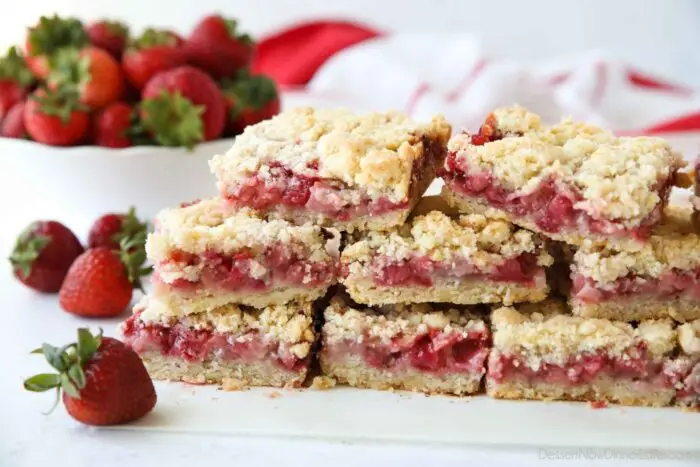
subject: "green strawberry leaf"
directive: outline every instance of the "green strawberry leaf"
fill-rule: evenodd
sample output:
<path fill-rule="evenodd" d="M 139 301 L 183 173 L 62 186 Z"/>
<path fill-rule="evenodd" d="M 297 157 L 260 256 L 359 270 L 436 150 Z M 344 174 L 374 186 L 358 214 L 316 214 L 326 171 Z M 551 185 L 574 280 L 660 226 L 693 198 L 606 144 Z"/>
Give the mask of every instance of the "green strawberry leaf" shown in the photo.
<path fill-rule="evenodd" d="M 175 47 L 177 44 L 177 37 L 172 32 L 153 28 L 148 28 L 139 36 L 131 39 L 129 43 L 129 48 L 133 49 L 140 50 L 162 45 Z"/>
<path fill-rule="evenodd" d="M 42 16 L 37 25 L 29 29 L 28 39 L 30 47 L 30 55 L 34 56 L 43 55 L 51 55 L 60 49 L 67 47 L 81 48 L 89 44 L 90 39 L 81 22 L 75 18 L 62 18 L 57 15 L 50 17 Z"/>
<path fill-rule="evenodd" d="M 159 96 L 143 100 L 141 104 L 143 126 L 153 137 L 158 144 L 172 147 L 183 146 L 191 150 L 196 144 L 204 140 L 204 130 L 202 116 L 205 110 L 204 106 L 194 104 L 179 92 L 170 93 L 166 90 L 162 90 Z"/>
<path fill-rule="evenodd" d="M 39 103 L 39 110 L 46 115 L 58 117 L 65 126 L 71 121 L 73 112 L 78 111 L 87 111 L 90 109 L 79 100 L 79 92 L 74 86 L 66 86 L 53 90 L 43 89 L 43 92 L 34 94 L 29 98 Z"/>
<path fill-rule="evenodd" d="M 264 75 L 256 75 L 250 76 L 246 70 L 242 70 L 235 80 L 226 79 L 221 82 L 221 87 L 224 94 L 232 100 L 234 104 L 231 108 L 231 118 L 235 119 L 244 109 L 260 110 L 274 100 L 278 98 L 278 91 L 276 83 L 271 79 Z"/>
<path fill-rule="evenodd" d="M 24 388 L 29 391 L 36 392 L 44 392 L 52 389 L 56 389 L 60 384 L 60 378 L 58 374 L 42 373 L 44 374 L 38 374 L 24 381 Z"/>
<path fill-rule="evenodd" d="M 50 237 L 35 232 L 36 224 L 32 223 L 22 232 L 18 238 L 15 246 L 9 258 L 11 264 L 13 268 L 18 268 L 22 276 L 26 279 L 31 273 L 31 268 L 33 264 L 39 257 L 42 251 L 50 242 Z"/>
<path fill-rule="evenodd" d="M 23 56 L 19 52 L 15 46 L 9 48 L 6 55 L 0 59 L 0 79 L 11 79 L 15 81 L 20 85 L 24 87 L 28 87 L 33 83 L 34 79 L 32 73 L 27 67 Z"/>

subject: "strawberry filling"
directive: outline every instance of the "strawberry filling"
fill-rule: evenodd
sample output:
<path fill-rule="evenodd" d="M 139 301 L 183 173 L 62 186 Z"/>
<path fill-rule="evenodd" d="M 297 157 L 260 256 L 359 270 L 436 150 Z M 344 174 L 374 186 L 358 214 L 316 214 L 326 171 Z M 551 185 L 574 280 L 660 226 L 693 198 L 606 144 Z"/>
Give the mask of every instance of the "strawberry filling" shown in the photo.
<path fill-rule="evenodd" d="M 153 279 L 156 286 L 161 286 L 186 292 L 202 289 L 210 289 L 230 291 L 250 291 L 263 292 L 280 285 L 313 288 L 325 287 L 331 285 L 337 276 L 337 261 L 333 260 L 316 262 L 306 259 L 306 252 L 296 251 L 280 244 L 276 244 L 266 249 L 262 254 L 254 255 L 247 250 L 225 255 L 219 252 L 209 251 L 201 255 L 195 255 L 177 250 L 172 252 L 168 260 L 159 264 Z M 183 270 L 194 267 L 198 272 L 196 279 L 191 277 L 185 278 L 179 277 L 165 284 L 164 275 L 166 270 Z"/>
<path fill-rule="evenodd" d="M 574 274 L 572 278 L 572 296 L 575 301 L 584 304 L 595 304 L 610 300 L 618 300 L 628 298 L 645 298 L 666 300 L 676 298 L 687 297 L 693 300 L 700 300 L 700 268 L 690 270 L 672 270 L 668 271 L 657 278 L 629 275 L 603 287 L 598 286 L 594 280 L 581 274 Z"/>
<path fill-rule="evenodd" d="M 501 263 L 486 270 L 479 268 L 465 259 L 447 262 L 440 262 L 432 260 L 426 256 L 415 255 L 401 261 L 397 261 L 383 256 L 376 256 L 371 262 L 369 267 L 374 282 L 383 286 L 401 286 L 410 285 L 430 287 L 435 279 L 483 279 L 498 282 L 510 282 L 532 287 L 544 280 L 545 274 L 544 269 L 537 265 L 537 258 L 531 254 L 523 254 L 516 257 L 506 259 Z"/>
<path fill-rule="evenodd" d="M 395 338 L 388 344 L 377 339 L 367 338 L 360 341 L 347 340 L 324 347 L 330 358 L 341 361 L 351 355 L 361 355 L 365 363 L 376 369 L 393 371 L 410 370 L 439 374 L 465 373 L 480 376 L 485 373 L 485 364 L 489 351 L 489 335 L 484 331 L 470 331 L 466 337 L 455 331 L 447 332 L 433 330 L 410 339 L 400 336 Z"/>
<path fill-rule="evenodd" d="M 355 188 L 350 188 L 338 180 L 300 174 L 277 162 L 272 162 L 265 166 L 264 176 L 260 173 L 250 176 L 241 183 L 225 187 L 222 196 L 229 200 L 236 207 L 250 207 L 263 211 L 270 210 L 280 206 L 293 210 L 304 210 L 321 214 L 343 222 L 364 216 L 377 216 L 408 208 L 418 189 L 421 185 L 423 175 L 431 168 L 439 164 L 444 156 L 442 146 L 435 141 L 424 139 L 425 156 L 413 161 L 412 176 L 408 198 L 396 202 L 385 196 L 373 197 Z M 308 163 L 307 168 L 317 173 L 319 169 L 319 160 Z"/>
<path fill-rule="evenodd" d="M 531 383 L 542 383 L 568 387 L 589 384 L 599 377 L 605 376 L 618 380 L 625 380 L 652 385 L 658 388 L 667 388 L 672 387 L 664 371 L 664 364 L 653 360 L 648 354 L 645 343 L 639 343 L 636 347 L 629 349 L 624 355 L 614 356 L 602 351 L 571 356 L 565 364 L 561 365 L 542 361 L 537 368 L 533 368 L 528 365 L 526 360 L 519 356 L 503 354 L 497 351 L 492 352 L 489 360 L 488 369 L 489 377 L 498 384 L 514 380 L 525 380 Z"/>
<path fill-rule="evenodd" d="M 519 217 L 529 219 L 546 233 L 579 232 L 625 237 L 629 236 L 642 240 L 647 238 L 651 231 L 651 227 L 661 219 L 663 202 L 659 203 L 652 212 L 635 227 L 627 227 L 617 220 L 595 217 L 578 206 L 583 199 L 578 189 L 571 185 L 552 178 L 543 180 L 535 189 L 524 194 L 514 190 L 509 190 L 501 186 L 490 172 L 471 167 L 463 158 L 458 160 L 455 153 L 449 153 L 440 174 L 451 189 L 463 195 L 481 200 L 496 208 L 501 209 Z M 673 176 L 665 180 L 660 180 L 656 188 L 662 200 L 666 200 L 669 195 Z"/>
<path fill-rule="evenodd" d="M 200 362 L 213 359 L 251 363 L 266 361 L 274 362 L 279 368 L 294 372 L 299 371 L 308 366 L 309 357 L 299 359 L 285 343 L 268 339 L 254 330 L 239 334 L 223 333 L 210 329 L 195 329 L 179 324 L 169 327 L 158 324 L 145 323 L 139 319 L 141 313 L 136 313 L 125 322 L 122 329 L 124 342 L 140 354 L 155 351 L 164 356 L 179 358 L 189 362 Z"/>

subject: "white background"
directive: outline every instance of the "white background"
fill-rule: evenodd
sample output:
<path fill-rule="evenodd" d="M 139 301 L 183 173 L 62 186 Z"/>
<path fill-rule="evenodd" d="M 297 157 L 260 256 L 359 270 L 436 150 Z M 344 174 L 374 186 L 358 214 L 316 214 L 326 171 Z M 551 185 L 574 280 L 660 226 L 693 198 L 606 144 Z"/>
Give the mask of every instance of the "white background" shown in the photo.
<path fill-rule="evenodd" d="M 359 19 L 384 30 L 439 33 L 446 32 L 477 33 L 491 57 L 535 61 L 597 49 L 607 51 L 642 68 L 700 88 L 700 2 L 693 0 L 576 0 L 485 0 L 477 1 L 443 0 L 358 0 L 354 1 L 328 0 L 176 0 L 166 1 L 132 0 L 111 1 L 61 0 L 0 0 L 0 46 L 22 41 L 25 27 L 35 22 L 38 15 L 56 12 L 91 19 L 107 16 L 125 20 L 138 30 L 148 25 L 171 27 L 186 33 L 202 14 L 217 10 L 240 18 L 243 27 L 257 35 L 273 31 L 300 19 L 339 17 Z M 19 379 L 15 376 L 0 378 L 0 467 L 11 467 L 47 465 L 80 467 L 89 465 L 168 466 L 218 464 L 253 466 L 282 465 L 286 466 L 395 465 L 407 466 L 490 465 L 516 466 L 525 465 L 600 465 L 590 461 L 543 461 L 537 449 L 525 452 L 482 449 L 432 448 L 421 446 L 372 445 L 357 443 L 320 443 L 301 441 L 155 434 L 151 435 L 97 432 L 68 422 L 64 417 L 45 418 L 38 413 L 49 402 L 47 397 L 35 404 L 24 403 L 33 396 L 21 394 Z M 50 322 L 71 320 L 52 305 L 33 308 L 31 296 L 11 282 L 5 270 L 0 276 L 0 312 L 6 314 L 0 335 L 4 359 L 10 359 L 37 344 L 29 339 L 55 336 Z M 478 420 L 463 420 L 478 430 Z M 605 465 L 632 465 L 619 460 Z M 639 465 L 672 465 L 664 461 Z M 2 255 L 10 246 L 2 241 Z M 527 420 L 522 420 L 523 430 L 527 430 Z M 19 328 L 32 332 L 18 333 Z M 20 372 L 25 374 L 37 367 Z"/>
<path fill-rule="evenodd" d="M 465 32 L 480 35 L 491 56 L 530 60 L 550 59 L 556 56 L 576 54 L 593 49 L 603 49 L 633 63 L 671 78 L 700 87 L 700 54 L 696 52 L 700 41 L 700 3 L 696 0 L 390 0 L 121 0 L 0 0 L 0 45 L 21 41 L 24 36 L 24 28 L 34 22 L 39 15 L 53 12 L 76 15 L 88 20 L 104 16 L 124 19 L 137 30 L 148 25 L 168 26 L 186 33 L 204 13 L 215 11 L 238 17 L 245 29 L 259 35 L 278 29 L 299 19 L 341 17 L 358 19 L 385 30 L 420 32 Z"/>

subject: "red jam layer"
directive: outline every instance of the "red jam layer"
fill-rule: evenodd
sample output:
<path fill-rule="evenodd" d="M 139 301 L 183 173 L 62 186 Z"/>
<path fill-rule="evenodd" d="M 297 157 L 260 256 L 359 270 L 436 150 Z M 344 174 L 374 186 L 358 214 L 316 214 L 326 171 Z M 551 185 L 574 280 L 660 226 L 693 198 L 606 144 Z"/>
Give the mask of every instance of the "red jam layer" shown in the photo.
<path fill-rule="evenodd" d="M 491 206 L 504 210 L 517 216 L 530 218 L 543 232 L 554 233 L 570 231 L 577 231 L 616 236 L 630 236 L 642 240 L 648 238 L 652 227 L 661 219 L 663 202 L 659 204 L 636 228 L 626 228 L 623 224 L 611 219 L 596 219 L 575 205 L 583 199 L 577 189 L 554 179 L 546 179 L 531 193 L 520 195 L 516 191 L 504 189 L 489 172 L 470 168 L 465 160 L 458 161 L 454 153 L 449 153 L 446 161 L 447 169 L 442 168 L 440 174 L 452 189 L 467 196 L 486 200 Z M 660 183 L 660 197 L 666 200 L 670 191 L 670 178 Z"/>
<path fill-rule="evenodd" d="M 446 263 L 432 260 L 428 257 L 416 255 L 402 261 L 393 261 L 386 257 L 375 257 L 370 265 L 374 282 L 383 286 L 433 286 L 433 279 L 442 278 L 483 279 L 498 282 L 511 282 L 534 287 L 538 277 L 544 277 L 544 269 L 538 266 L 536 256 L 531 254 L 524 254 L 517 257 L 506 259 L 499 265 L 488 271 L 482 271 L 466 260 Z"/>
<path fill-rule="evenodd" d="M 308 358 L 299 359 L 283 344 L 266 340 L 255 331 L 251 331 L 244 334 L 234 334 L 220 333 L 210 329 L 194 329 L 180 324 L 170 327 L 154 324 L 147 324 L 139 319 L 140 313 L 136 313 L 125 322 L 123 329 L 124 342 L 140 354 L 154 350 L 164 356 L 179 358 L 189 362 L 200 362 L 213 359 L 251 363 L 271 361 L 281 368 L 290 371 L 298 371 L 308 366 Z"/>
<path fill-rule="evenodd" d="M 258 175 L 251 176 L 240 185 L 226 187 L 222 195 L 236 206 L 245 206 L 264 211 L 281 205 L 294 210 L 300 209 L 325 215 L 334 219 L 345 221 L 368 215 L 376 216 L 408 208 L 411 200 L 415 195 L 423 176 L 430 167 L 441 163 L 443 156 L 443 150 L 438 143 L 424 138 L 425 156 L 414 161 L 412 169 L 412 178 L 408 198 L 397 203 L 383 196 L 375 199 L 362 195 L 358 201 L 351 201 L 341 195 L 351 189 L 338 180 L 301 175 L 274 161 L 267 166 L 268 170 L 264 179 Z M 318 161 L 307 166 L 314 170 L 318 170 Z"/>
<path fill-rule="evenodd" d="M 692 359 L 688 357 L 679 357 L 678 359 L 668 362 L 664 370 L 665 374 L 669 381 L 669 385 L 677 389 L 676 396 L 676 401 L 688 407 L 700 408 L 700 359 L 696 358 Z"/>
<path fill-rule="evenodd" d="M 687 296 L 696 300 L 700 300 L 700 268 L 688 271 L 678 270 L 672 270 L 663 274 L 658 278 L 643 278 L 631 275 L 621 278 L 604 288 L 600 288 L 593 279 L 580 274 L 574 274 L 572 278 L 572 295 L 575 301 L 586 304 L 595 304 L 606 301 L 632 297 L 645 297 L 657 299 L 669 299 Z"/>
<path fill-rule="evenodd" d="M 448 333 L 434 330 L 410 340 L 399 337 L 395 338 L 390 345 L 368 338 L 361 343 L 350 341 L 324 348 L 332 358 L 342 359 L 351 355 L 361 355 L 366 363 L 376 369 L 397 371 L 409 369 L 438 374 L 451 373 L 464 373 L 481 375 L 485 373 L 485 363 L 489 353 L 490 342 L 489 335 L 485 332 L 472 331 L 465 337 L 454 331 Z"/>
<path fill-rule="evenodd" d="M 173 252 L 169 260 L 160 264 L 157 269 L 171 262 L 181 267 L 202 265 L 198 281 L 191 281 L 181 278 L 167 285 L 170 288 L 184 290 L 195 290 L 202 288 L 235 291 L 245 290 L 258 291 L 265 291 L 279 284 L 312 288 L 328 286 L 335 282 L 338 272 L 338 264 L 335 259 L 324 262 L 312 262 L 305 260 L 303 256 L 280 244 L 269 247 L 262 255 L 255 256 L 246 250 L 228 256 L 217 252 L 207 252 L 200 256 L 178 251 Z M 252 261 L 262 264 L 267 271 L 264 275 L 257 277 L 252 276 Z M 156 273 L 155 281 L 162 281 Z"/>
<path fill-rule="evenodd" d="M 537 370 L 531 369 L 521 357 L 507 355 L 494 351 L 490 356 L 488 368 L 489 377 L 497 383 L 501 383 L 514 379 L 520 379 L 524 378 L 535 383 L 544 383 L 556 385 L 573 386 L 591 383 L 599 376 L 608 376 L 615 379 L 625 379 L 663 384 L 664 387 L 671 387 L 664 373 L 663 364 L 652 361 L 647 352 L 645 343 L 639 343 L 636 347 L 631 349 L 624 356 L 611 356 L 604 352 L 583 354 L 571 357 L 564 366 L 543 362 Z"/>

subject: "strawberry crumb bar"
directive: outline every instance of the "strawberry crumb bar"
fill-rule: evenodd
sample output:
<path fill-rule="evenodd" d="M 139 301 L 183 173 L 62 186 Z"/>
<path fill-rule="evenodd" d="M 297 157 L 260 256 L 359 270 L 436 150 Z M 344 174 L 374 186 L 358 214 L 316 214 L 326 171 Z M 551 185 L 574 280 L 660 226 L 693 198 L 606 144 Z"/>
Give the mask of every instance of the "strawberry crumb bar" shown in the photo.
<path fill-rule="evenodd" d="M 491 397 L 512 399 L 571 400 L 620 403 L 625 405 L 666 406 L 671 404 L 677 392 L 670 381 L 666 367 L 672 361 L 677 344 L 676 332 L 670 321 L 646 321 L 635 327 L 627 323 L 596 319 L 586 319 L 567 315 L 564 303 L 547 302 L 539 311 L 522 312 L 510 307 L 497 308 L 492 314 L 493 348 L 489 357 L 486 381 L 487 392 Z"/>
<path fill-rule="evenodd" d="M 678 338 L 680 346 L 680 355 L 671 362 L 666 365 L 665 372 L 670 382 L 676 388 L 676 405 L 683 408 L 696 410 L 700 410 L 700 319 L 690 323 L 686 323 L 678 327 Z"/>
<path fill-rule="evenodd" d="M 479 214 L 463 216 L 453 219 L 438 210 L 416 217 L 407 225 L 385 232 L 369 232 L 360 240 L 344 249 L 341 258 L 341 281 L 355 301 L 371 305 L 436 302 L 462 304 L 473 304 L 503 302 L 508 304 L 526 301 L 540 301 L 546 298 L 548 290 L 544 267 L 552 264 L 552 259 L 542 241 L 537 235 L 501 220 L 491 220 Z"/>
<path fill-rule="evenodd" d="M 299 386 L 305 379 L 309 366 L 315 335 L 313 327 L 313 308 L 311 303 L 293 303 L 257 309 L 231 304 L 202 313 L 182 315 L 157 299 L 145 298 L 134 308 L 134 313 L 119 329 L 125 343 L 134 349 L 142 358 L 153 379 L 181 381 L 200 384 L 215 383 L 231 386 Z"/>
<path fill-rule="evenodd" d="M 282 220 L 266 220 L 249 210 L 232 211 L 225 201 L 217 198 L 161 212 L 156 219 L 156 231 L 149 236 L 146 247 L 149 259 L 155 264 L 153 295 L 184 314 L 211 310 L 228 302 L 258 307 L 295 301 L 311 301 L 323 295 L 336 279 L 338 266 L 340 237 L 339 232 L 311 225 L 297 226 Z"/>
<path fill-rule="evenodd" d="M 636 251 L 618 251 L 608 248 L 582 247 L 573 255 L 572 274 L 571 305 L 574 314 L 589 318 L 602 318 L 625 321 L 670 318 L 683 322 L 700 318 L 700 235 L 694 231 L 691 219 L 691 208 L 668 206 L 665 211 L 665 220 L 655 228 L 647 243 Z"/>
<path fill-rule="evenodd" d="M 542 126 L 539 116 L 516 106 L 496 110 L 488 116 L 477 134 L 463 133 L 452 138 L 448 147 L 448 156 L 440 172 L 445 181 L 443 195 L 449 203 L 464 212 L 501 216 L 512 222 L 553 239 L 576 245 L 591 243 L 610 243 L 635 247 L 649 236 L 652 226 L 659 222 L 677 171 L 685 164 L 663 139 L 640 137 L 636 138 L 616 137 L 611 133 L 594 126 L 566 119 L 551 127 Z"/>
<path fill-rule="evenodd" d="M 322 329 L 322 344 L 319 359 L 324 374 L 350 386 L 378 389 L 401 389 L 430 393 L 446 393 L 460 395 L 476 393 L 480 387 L 489 350 L 489 330 L 483 319 L 469 313 L 453 309 L 436 309 L 427 304 L 406 306 L 400 305 L 378 309 L 370 309 L 352 303 L 337 295 L 324 312 L 325 322 Z"/>
<path fill-rule="evenodd" d="M 232 148 L 224 155 L 215 156 L 210 163 L 212 171 L 217 177 L 220 194 L 235 207 L 249 207 L 300 224 L 308 222 L 334 227 L 342 231 L 359 229 L 383 230 L 403 223 L 416 202 L 434 179 L 436 170 L 443 162 L 452 128 L 440 115 L 428 123 L 419 123 L 398 112 L 356 115 L 345 109 L 325 109 L 297 108 L 247 128 L 236 140 Z"/>

